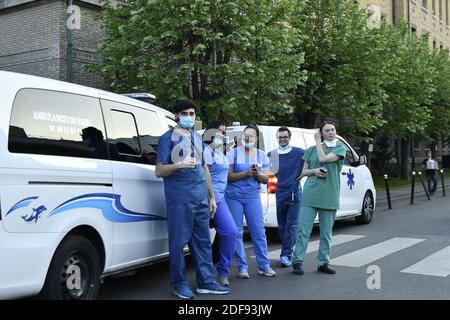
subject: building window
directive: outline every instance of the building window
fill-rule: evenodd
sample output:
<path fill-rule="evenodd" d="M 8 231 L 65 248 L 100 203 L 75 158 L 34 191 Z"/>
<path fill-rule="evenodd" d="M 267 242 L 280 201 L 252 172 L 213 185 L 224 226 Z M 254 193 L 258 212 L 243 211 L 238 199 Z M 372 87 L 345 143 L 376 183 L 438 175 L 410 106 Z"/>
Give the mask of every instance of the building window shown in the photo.
<path fill-rule="evenodd" d="M 443 20 L 443 10 L 442 12 L 443 5 L 443 1 L 441 0 L 439 0 L 439 20 Z"/>
<path fill-rule="evenodd" d="M 436 15 L 435 4 L 435 0 L 432 0 L 432 15 L 435 16 Z"/>
<path fill-rule="evenodd" d="M 428 9 L 428 5 L 427 1 L 429 0 L 422 0 L 422 7 L 426 9 Z"/>
<path fill-rule="evenodd" d="M 411 29 L 411 33 L 412 35 L 416 35 L 417 31 L 415 26 L 412 26 Z"/>
<path fill-rule="evenodd" d="M 433 49 L 436 49 L 437 45 L 436 40 L 433 40 Z"/>

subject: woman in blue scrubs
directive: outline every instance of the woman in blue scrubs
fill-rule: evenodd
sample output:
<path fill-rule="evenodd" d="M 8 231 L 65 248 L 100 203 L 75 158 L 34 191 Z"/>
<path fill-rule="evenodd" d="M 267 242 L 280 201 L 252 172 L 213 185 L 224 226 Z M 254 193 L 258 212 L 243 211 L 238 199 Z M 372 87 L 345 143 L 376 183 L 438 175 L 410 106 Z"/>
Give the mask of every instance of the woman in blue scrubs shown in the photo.
<path fill-rule="evenodd" d="M 258 266 L 258 273 L 263 276 L 272 277 L 276 275 L 269 265 L 268 251 L 263 218 L 263 214 L 260 193 L 260 183 L 267 184 L 269 178 L 263 173 L 269 170 L 270 166 L 270 161 L 265 153 L 257 148 L 258 143 L 259 130 L 256 125 L 248 125 L 244 130 L 242 141 L 242 146 L 236 148 L 227 153 L 227 157 L 230 164 L 228 176 L 228 183 L 225 194 L 225 199 L 231 212 L 237 227 L 238 232 L 235 250 L 235 257 L 239 272 L 239 278 L 245 279 L 249 278 L 248 268 L 243 239 L 243 217 L 245 217 L 252 241 L 255 254 Z"/>
<path fill-rule="evenodd" d="M 216 267 L 218 275 L 218 283 L 225 286 L 229 285 L 228 275 L 230 269 L 236 242 L 237 230 L 233 218 L 225 200 L 225 190 L 227 185 L 229 166 L 228 161 L 223 152 L 223 144 L 226 131 L 226 127 L 224 122 L 216 120 L 209 124 L 205 131 L 204 138 L 204 142 L 207 144 L 204 150 L 204 162 L 208 165 L 217 206 L 216 212 L 214 216 L 214 224 L 220 240 L 220 257 Z"/>

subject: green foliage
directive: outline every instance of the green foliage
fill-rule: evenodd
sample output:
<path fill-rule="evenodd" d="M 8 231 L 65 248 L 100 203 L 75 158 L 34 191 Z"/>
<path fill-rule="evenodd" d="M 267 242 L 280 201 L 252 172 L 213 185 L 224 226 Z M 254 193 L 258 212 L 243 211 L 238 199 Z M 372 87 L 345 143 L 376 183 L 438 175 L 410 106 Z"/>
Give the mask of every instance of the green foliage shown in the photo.
<path fill-rule="evenodd" d="M 338 120 L 338 130 L 342 135 L 362 141 L 383 136 L 407 138 L 413 133 L 418 137 L 449 140 L 450 130 L 450 65 L 447 51 L 433 52 L 424 40 L 410 35 L 406 22 L 395 26 L 383 24 L 379 29 L 368 29 L 366 13 L 353 0 L 305 1 L 287 0 L 128 0 L 112 8 L 105 0 L 102 18 L 106 37 L 99 51 L 103 58 L 100 67 L 105 80 L 113 90 L 119 92 L 132 91 L 138 87 L 157 95 L 159 106 L 169 108 L 177 98 L 186 97 L 193 99 L 200 106 L 200 117 L 206 122 L 216 118 L 247 123 L 316 127 L 319 120 L 332 117 Z"/>
<path fill-rule="evenodd" d="M 194 100 L 200 107 L 200 116 L 206 121 L 217 117 L 246 122 L 267 122 L 273 120 L 279 110 L 289 110 L 293 108 L 286 91 L 301 84 L 306 74 L 297 68 L 303 61 L 303 53 L 298 49 L 302 36 L 299 30 L 289 26 L 290 2 L 258 1 L 242 0 L 238 1 L 218 0 L 157 0 L 151 1 L 137 0 L 117 9 L 107 7 L 103 17 L 107 37 L 99 52 L 106 57 L 101 68 L 113 90 L 129 91 L 135 86 L 143 86 L 149 91 L 156 94 L 161 105 L 170 106 L 177 98 L 186 97 Z"/>

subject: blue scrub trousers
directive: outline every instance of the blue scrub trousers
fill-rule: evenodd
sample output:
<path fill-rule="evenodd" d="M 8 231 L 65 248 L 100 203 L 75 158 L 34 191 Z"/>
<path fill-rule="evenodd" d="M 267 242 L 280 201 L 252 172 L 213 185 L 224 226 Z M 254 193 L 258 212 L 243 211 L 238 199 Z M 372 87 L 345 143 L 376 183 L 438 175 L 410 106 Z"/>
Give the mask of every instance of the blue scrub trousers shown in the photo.
<path fill-rule="evenodd" d="M 232 261 L 235 248 L 237 233 L 237 229 L 233 218 L 225 200 L 224 200 L 217 203 L 217 209 L 214 217 L 214 221 L 216 226 L 216 230 L 220 239 L 220 256 L 219 261 L 216 267 L 218 274 L 223 277 L 227 277 L 228 276 Z"/>
<path fill-rule="evenodd" d="M 306 206 L 301 206 L 298 225 L 299 230 L 298 230 L 292 262 L 293 266 L 296 263 L 303 263 L 306 253 L 308 244 L 316 215 L 319 214 L 320 239 L 319 250 L 317 257 L 317 266 L 319 267 L 329 263 L 329 259 L 331 247 L 332 234 L 332 230 L 336 214 L 336 210 L 332 210 L 317 208 Z"/>
<path fill-rule="evenodd" d="M 265 270 L 270 267 L 268 255 L 267 243 L 264 224 L 261 200 L 259 198 L 242 203 L 240 201 L 226 197 L 226 201 L 234 219 L 237 229 L 237 235 L 235 251 L 235 258 L 239 271 L 248 271 L 248 264 L 246 259 L 245 250 L 243 239 L 243 220 L 244 214 L 250 234 L 259 270 Z"/>
<path fill-rule="evenodd" d="M 183 283 L 187 285 L 185 277 L 185 258 L 183 249 L 187 243 L 196 267 L 196 276 L 197 286 L 202 288 L 207 285 L 215 282 L 215 274 L 212 259 L 212 251 L 210 239 L 209 216 L 209 208 L 208 199 L 194 202 L 178 203 L 167 203 L 167 222 L 169 238 L 169 259 L 170 263 L 169 272 L 169 280 L 171 286 L 178 286 Z"/>
<path fill-rule="evenodd" d="M 282 200 L 277 200 L 276 208 L 277 212 L 277 216 L 278 228 L 279 236 L 282 242 L 282 247 L 280 257 L 285 256 L 291 259 L 296 238 L 298 227 L 298 219 L 300 208 L 300 201 L 291 201 L 290 199 Z"/>

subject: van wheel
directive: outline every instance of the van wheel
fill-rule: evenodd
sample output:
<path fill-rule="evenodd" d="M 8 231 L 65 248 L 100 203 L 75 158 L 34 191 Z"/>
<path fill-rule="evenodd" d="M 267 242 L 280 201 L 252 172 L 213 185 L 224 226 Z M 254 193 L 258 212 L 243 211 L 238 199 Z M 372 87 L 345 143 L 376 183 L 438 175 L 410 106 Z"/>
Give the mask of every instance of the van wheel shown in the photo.
<path fill-rule="evenodd" d="M 60 244 L 55 253 L 50 265 L 44 286 L 39 297 L 43 299 L 66 300 L 91 300 L 97 298 L 100 284 L 100 261 L 96 249 L 91 242 L 82 236 L 75 235 L 69 237 Z"/>
<path fill-rule="evenodd" d="M 374 205 L 373 198 L 372 194 L 368 191 L 367 190 L 364 197 L 362 206 L 361 215 L 355 217 L 356 221 L 360 224 L 369 224 L 371 221 L 373 217 Z"/>

